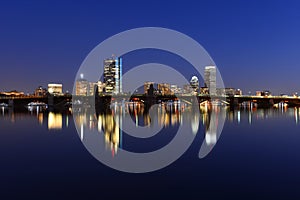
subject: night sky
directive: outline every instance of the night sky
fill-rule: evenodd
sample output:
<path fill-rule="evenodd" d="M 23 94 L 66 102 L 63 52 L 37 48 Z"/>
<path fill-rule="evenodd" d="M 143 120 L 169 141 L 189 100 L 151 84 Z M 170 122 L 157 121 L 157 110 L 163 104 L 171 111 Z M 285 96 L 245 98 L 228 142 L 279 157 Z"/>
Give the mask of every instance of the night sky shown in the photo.
<path fill-rule="evenodd" d="M 60 82 L 64 84 L 64 90 L 71 90 L 77 71 L 87 54 L 97 45 L 110 36 L 129 29 L 148 26 L 163 27 L 179 31 L 197 40 L 209 53 L 217 65 L 223 77 L 224 82 L 227 87 L 241 88 L 245 93 L 262 89 L 270 89 L 274 94 L 300 92 L 300 1 L 257 0 L 249 1 L 217 1 L 213 0 L 199 1 L 115 1 L 83 1 L 79 2 L 67 1 L 9 1 L 1 2 L 0 9 L 0 64 L 1 68 L 0 79 L 0 91 L 19 90 L 27 92 L 31 92 L 39 85 L 46 87 L 49 82 Z M 124 60 L 124 64 L 131 62 Z"/>

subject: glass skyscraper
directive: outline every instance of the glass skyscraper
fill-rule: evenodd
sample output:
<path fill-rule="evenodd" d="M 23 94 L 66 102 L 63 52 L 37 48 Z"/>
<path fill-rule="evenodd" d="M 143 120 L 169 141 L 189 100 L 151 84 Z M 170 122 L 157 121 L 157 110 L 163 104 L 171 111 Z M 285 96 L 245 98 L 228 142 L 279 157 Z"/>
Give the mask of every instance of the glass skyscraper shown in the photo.
<path fill-rule="evenodd" d="M 103 75 L 105 86 L 105 92 L 108 93 L 118 94 L 122 93 L 122 58 L 117 58 L 111 58 L 104 60 L 104 77 Z"/>
<path fill-rule="evenodd" d="M 204 79 L 205 83 L 209 90 L 209 94 L 212 95 L 216 95 L 216 67 L 214 66 L 206 66 L 205 69 Z"/>

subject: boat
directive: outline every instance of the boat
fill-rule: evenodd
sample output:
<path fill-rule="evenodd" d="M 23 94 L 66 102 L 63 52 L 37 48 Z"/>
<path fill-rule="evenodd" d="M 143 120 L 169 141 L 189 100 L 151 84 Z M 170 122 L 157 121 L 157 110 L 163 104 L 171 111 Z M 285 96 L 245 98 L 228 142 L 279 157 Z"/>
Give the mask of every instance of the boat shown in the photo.
<path fill-rule="evenodd" d="M 46 103 L 40 102 L 31 102 L 27 104 L 27 107 L 29 111 L 37 110 L 35 111 L 39 112 L 40 111 L 48 108 L 48 105 Z"/>
<path fill-rule="evenodd" d="M 29 102 L 27 106 L 29 107 L 40 106 L 47 106 L 47 104 L 43 102 L 31 102 L 30 103 Z"/>

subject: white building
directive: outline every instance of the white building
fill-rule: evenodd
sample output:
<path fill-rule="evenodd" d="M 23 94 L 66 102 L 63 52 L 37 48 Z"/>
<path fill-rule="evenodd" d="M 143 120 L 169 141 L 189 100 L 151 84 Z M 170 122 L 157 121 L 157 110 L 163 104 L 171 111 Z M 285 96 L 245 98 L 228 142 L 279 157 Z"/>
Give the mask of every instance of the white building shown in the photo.
<path fill-rule="evenodd" d="M 204 79 L 205 83 L 209 90 L 209 94 L 212 95 L 216 95 L 216 67 L 214 66 L 206 66 L 205 69 Z"/>
<path fill-rule="evenodd" d="M 63 86 L 64 85 L 55 83 L 51 83 L 49 84 L 48 85 L 48 92 L 53 95 L 62 95 L 63 93 Z"/>

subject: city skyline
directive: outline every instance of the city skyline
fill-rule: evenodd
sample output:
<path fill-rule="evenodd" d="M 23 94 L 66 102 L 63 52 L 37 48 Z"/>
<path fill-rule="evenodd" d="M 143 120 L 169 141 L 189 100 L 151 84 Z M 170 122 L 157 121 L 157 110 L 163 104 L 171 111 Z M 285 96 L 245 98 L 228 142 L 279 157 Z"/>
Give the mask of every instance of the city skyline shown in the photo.
<path fill-rule="evenodd" d="M 132 28 L 150 26 L 164 27 L 176 30 L 186 34 L 198 41 L 204 47 L 214 60 L 222 75 L 225 85 L 229 87 L 238 87 L 246 91 L 254 92 L 262 88 L 272 91 L 277 94 L 284 93 L 291 94 L 300 90 L 298 80 L 299 68 L 298 49 L 300 30 L 299 10 L 300 6 L 299 2 L 291 1 L 278 1 L 274 2 L 262 1 L 255 1 L 247 2 L 233 1 L 229 3 L 221 1 L 217 2 L 204 1 L 181 4 L 164 2 L 146 3 L 142 6 L 133 2 L 109 2 L 102 2 L 98 4 L 74 3 L 61 2 L 57 4 L 48 2 L 41 3 L 17 2 L 4 2 L 0 8 L 1 26 L 1 51 L 0 60 L 1 72 L 0 92 L 14 89 L 24 91 L 28 88 L 34 88 L 39 85 L 45 86 L 50 82 L 61 82 L 67 90 L 71 91 L 77 70 L 87 54 L 98 44 L 107 38 L 115 34 Z M 110 11 L 101 8 L 113 5 L 119 15 L 107 19 Z M 183 68 L 186 66 L 171 62 L 177 68 Z M 165 7 L 169 8 L 168 17 L 166 17 Z M 145 56 L 137 58 L 141 60 L 148 60 Z M 130 60 L 126 64 L 130 65 L 136 61 Z M 185 10 L 189 10 L 182 15 L 177 15 Z M 82 13 L 79 17 L 78 13 Z"/>
<path fill-rule="evenodd" d="M 2 182 L 1 198 L 6 199 L 80 199 L 136 199 L 146 197 L 150 199 L 168 199 L 172 197 L 198 199 L 300 199 L 299 185 L 300 115 L 300 61 L 299 57 L 300 31 L 300 0 L 254 0 L 250 1 L 234 0 L 142 1 L 138 0 L 90 1 L 11 0 L 1 2 L 0 11 L 0 100 L 1 160 L 0 175 Z"/>
<path fill-rule="evenodd" d="M 73 88 L 69 90 L 67 89 L 63 90 L 63 86 L 62 82 L 56 83 L 52 81 L 48 83 L 48 90 L 44 88 L 40 85 L 28 92 L 14 89 L 5 91 L 0 91 L 0 94 L 8 95 L 16 93 L 18 95 L 28 95 L 43 96 L 48 92 L 51 94 L 69 94 L 73 92 L 74 95 L 81 96 L 90 96 L 94 95 L 96 85 L 98 89 L 98 93 L 108 93 L 115 94 L 130 93 L 148 94 L 148 90 L 151 84 L 156 86 L 154 89 L 158 91 L 162 95 L 186 94 L 195 92 L 195 94 L 204 94 L 219 95 L 223 92 L 219 89 L 224 89 L 225 94 L 241 95 L 268 96 L 274 94 L 270 89 L 261 88 L 255 91 L 245 91 L 239 87 L 229 87 L 219 88 L 217 87 L 216 72 L 216 66 L 211 65 L 209 66 L 205 66 L 204 73 L 203 81 L 201 82 L 195 74 L 190 74 L 189 77 L 191 77 L 190 84 L 180 84 L 168 82 L 155 82 L 151 79 L 145 80 L 144 85 L 138 86 L 137 90 L 143 87 L 144 91 L 139 90 L 133 91 L 123 91 L 122 89 L 123 63 L 122 58 L 113 56 L 104 60 L 103 65 L 104 72 L 101 78 L 96 82 L 91 82 L 85 79 L 83 73 L 80 74 L 80 78 L 75 81 Z M 298 96 L 298 92 L 289 93 L 284 92 L 274 95 L 280 96 L 284 95 Z M 190 88 L 186 88 L 187 85 Z"/>
<path fill-rule="evenodd" d="M 100 80 L 96 82 L 90 82 L 84 79 L 84 74 L 80 74 L 81 78 L 76 81 L 74 89 L 73 95 L 80 96 L 91 96 L 95 95 L 95 86 L 98 86 L 98 94 L 120 94 L 118 95 L 127 94 L 144 94 L 149 95 L 148 91 L 152 84 L 152 88 L 159 93 L 154 93 L 154 95 L 167 95 L 190 94 L 190 95 L 197 94 L 202 94 L 206 95 L 210 94 L 210 86 L 209 88 L 204 80 L 203 85 L 199 85 L 198 79 L 196 76 L 192 76 L 190 84 L 177 85 L 177 84 L 165 82 L 158 83 L 153 81 L 145 81 L 143 86 L 138 87 L 136 91 L 126 91 L 115 93 L 111 92 L 113 91 L 105 92 L 106 83 Z M 0 91 L 0 95 L 9 96 L 46 96 L 48 92 L 51 95 L 59 95 L 57 96 L 73 94 L 68 90 L 63 90 L 63 84 L 59 83 L 54 83 L 52 82 L 48 84 L 48 89 L 40 85 L 30 92 L 26 93 L 23 91 L 14 90 L 4 91 Z M 264 96 L 288 96 L 299 97 L 297 92 L 290 94 L 285 93 L 277 94 L 272 93 L 272 91 L 263 89 L 252 92 L 254 93 L 247 92 L 243 93 L 243 91 L 239 88 L 228 87 L 222 88 L 214 87 L 211 95 L 222 96 L 223 94 L 227 95 Z M 194 86 L 196 80 L 197 87 Z M 143 91 L 139 90 L 143 88 Z"/>

